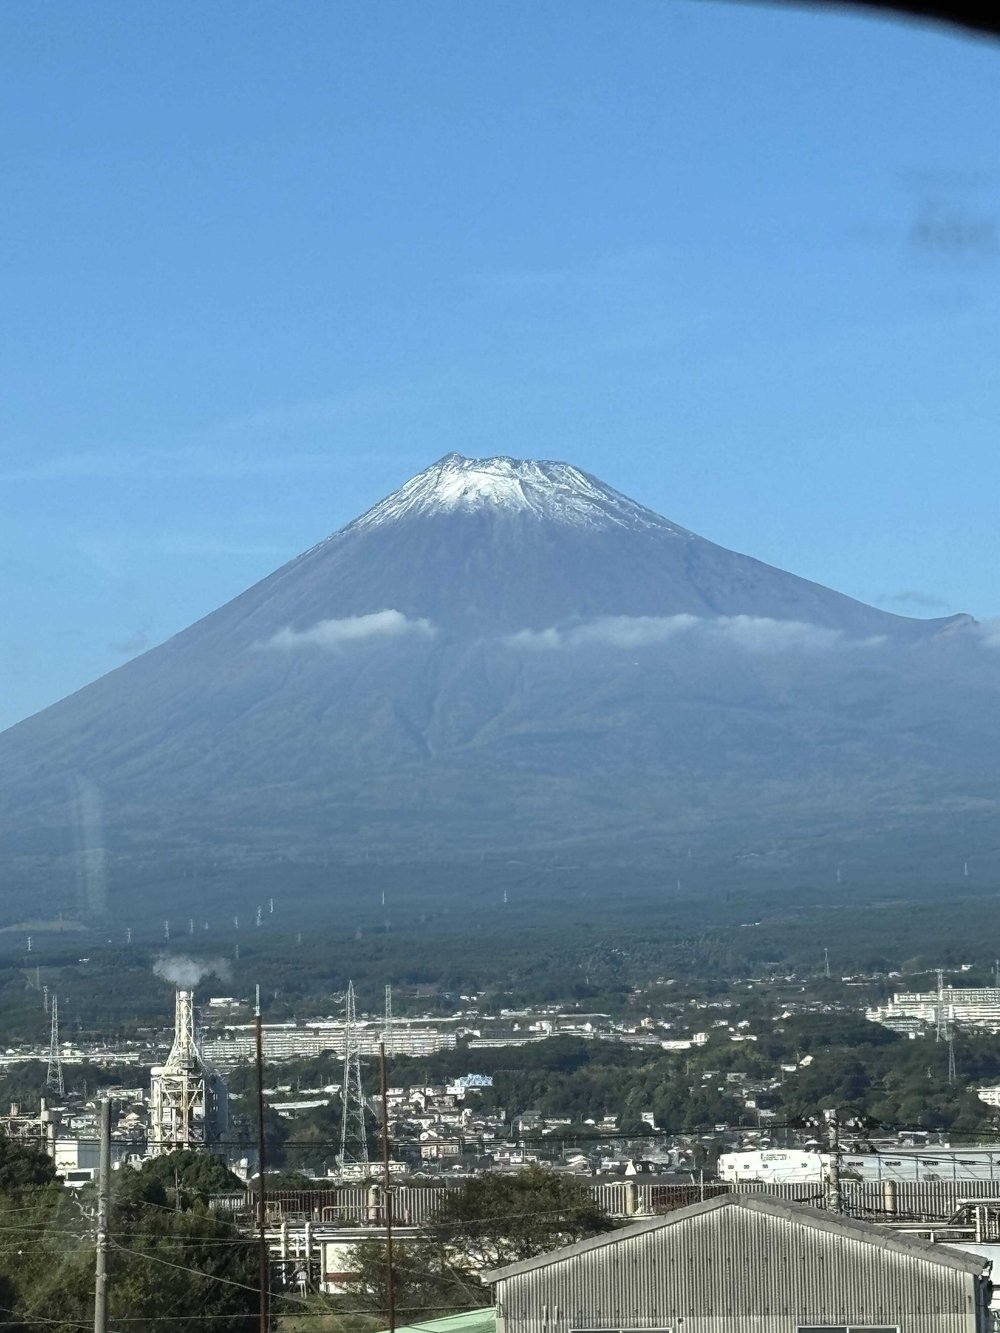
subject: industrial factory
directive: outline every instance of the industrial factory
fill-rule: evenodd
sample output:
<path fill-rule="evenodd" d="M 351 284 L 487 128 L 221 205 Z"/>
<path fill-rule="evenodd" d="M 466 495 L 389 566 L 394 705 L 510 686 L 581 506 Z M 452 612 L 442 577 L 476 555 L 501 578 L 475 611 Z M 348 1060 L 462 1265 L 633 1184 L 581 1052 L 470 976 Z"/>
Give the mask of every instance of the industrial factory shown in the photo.
<path fill-rule="evenodd" d="M 167 1057 L 151 1067 L 148 1093 L 142 1085 L 103 1089 L 114 1105 L 112 1160 L 117 1163 L 134 1163 L 179 1149 L 225 1152 L 229 1122 L 227 1085 L 203 1053 L 195 1018 L 194 991 L 180 987 L 175 991 L 175 1026 Z M 64 1076 L 63 1059 L 69 1064 L 75 1056 L 71 1044 L 59 1041 L 57 1012 L 53 998 L 53 1022 L 45 1090 L 37 1114 L 27 1113 L 14 1103 L 0 1121 L 0 1133 L 39 1146 L 54 1160 L 58 1174 L 67 1185 L 87 1184 L 95 1175 L 99 1154 L 97 1104 L 83 1089 L 82 1095 L 69 1092 Z M 115 1063 L 123 1062 L 119 1052 Z"/>
<path fill-rule="evenodd" d="M 199 1048 L 195 1024 L 194 993 L 188 989 L 177 989 L 175 1003 L 175 1028 L 173 1044 L 164 1064 L 152 1067 L 149 1106 L 148 1145 L 149 1155 L 154 1156 L 177 1149 L 202 1147 L 209 1148 L 224 1138 L 228 1125 L 228 1098 L 226 1086 L 216 1071 L 208 1066 Z"/>

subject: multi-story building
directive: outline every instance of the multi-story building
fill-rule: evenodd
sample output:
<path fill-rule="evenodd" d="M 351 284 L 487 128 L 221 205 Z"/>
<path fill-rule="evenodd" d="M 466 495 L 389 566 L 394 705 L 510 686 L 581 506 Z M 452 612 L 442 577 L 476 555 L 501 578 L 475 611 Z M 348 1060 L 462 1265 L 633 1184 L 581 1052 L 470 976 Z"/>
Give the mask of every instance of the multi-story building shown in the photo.
<path fill-rule="evenodd" d="M 357 1022 L 352 1027 L 362 1056 L 377 1056 L 381 1044 L 385 1043 L 388 1055 L 424 1056 L 445 1049 L 454 1049 L 458 1039 L 451 1021 L 395 1019 L 387 1039 L 384 1026 L 377 1022 Z M 325 1053 L 344 1056 L 346 1024 L 331 1020 L 316 1020 L 302 1024 L 288 1023 L 262 1025 L 263 1051 L 265 1059 L 276 1062 L 298 1058 L 310 1058 Z M 206 1057 L 221 1067 L 251 1060 L 255 1057 L 255 1033 L 252 1024 L 225 1025 L 221 1035 L 203 1041 L 202 1047 Z"/>
<path fill-rule="evenodd" d="M 902 1031 L 913 1031 L 921 1025 L 952 1023 L 959 1026 L 971 1026 L 1000 1031 L 1000 988 L 988 987 L 981 988 L 941 986 L 938 990 L 926 992 L 902 992 L 895 994 L 887 1004 L 866 1011 L 868 1019 Z"/>

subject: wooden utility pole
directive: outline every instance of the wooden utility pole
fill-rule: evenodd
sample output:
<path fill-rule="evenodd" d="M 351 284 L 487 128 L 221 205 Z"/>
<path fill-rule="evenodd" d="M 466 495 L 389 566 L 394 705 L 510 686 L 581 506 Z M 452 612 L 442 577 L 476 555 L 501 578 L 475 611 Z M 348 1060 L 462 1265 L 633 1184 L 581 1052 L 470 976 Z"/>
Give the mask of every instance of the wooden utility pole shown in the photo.
<path fill-rule="evenodd" d="M 395 1333 L 396 1328 L 394 1255 L 393 1248 L 393 1198 L 391 1180 L 390 1161 L 387 1077 L 385 1046 L 381 1041 L 379 1048 L 381 1106 L 381 1133 L 383 1168 L 383 1183 L 386 1254 L 387 1308 L 389 1333 Z"/>
<path fill-rule="evenodd" d="M 110 1194 L 110 1102 L 105 1099 L 100 1104 L 100 1136 L 95 1278 L 94 1333 L 107 1333 L 107 1260 Z"/>
<path fill-rule="evenodd" d="M 258 1187 L 257 1196 L 259 1271 L 259 1333 L 269 1333 L 269 1256 L 266 1231 L 265 1140 L 263 1065 L 263 1040 L 259 985 L 256 989 L 255 1020 L 256 1081 L 258 1132 Z"/>

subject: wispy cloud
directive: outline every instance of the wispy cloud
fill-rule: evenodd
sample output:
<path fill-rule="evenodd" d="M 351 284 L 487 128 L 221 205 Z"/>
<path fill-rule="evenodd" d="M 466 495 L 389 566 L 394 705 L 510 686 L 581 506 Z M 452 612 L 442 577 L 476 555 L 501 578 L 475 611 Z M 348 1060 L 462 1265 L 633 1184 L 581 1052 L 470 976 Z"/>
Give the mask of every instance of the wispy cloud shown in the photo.
<path fill-rule="evenodd" d="M 914 249 L 925 255 L 937 258 L 983 260 L 994 259 L 1000 252 L 1000 238 L 995 214 L 969 208 L 953 200 L 932 199 L 924 201 L 911 225 L 909 240 Z"/>
<path fill-rule="evenodd" d="M 989 648 L 1000 649 L 1000 618 L 993 618 L 980 621 L 974 626 L 974 630 L 983 644 Z"/>
<path fill-rule="evenodd" d="M 233 480 L 266 476 L 325 472 L 343 468 L 346 447 L 353 447 L 344 435 L 354 426 L 394 413 L 410 417 L 417 406 L 438 403 L 454 389 L 448 376 L 443 374 L 414 381 L 396 381 L 366 385 L 324 398 L 267 405 L 200 424 L 169 446 L 137 443 L 38 455 L 38 451 L 6 462 L 0 473 L 0 483 L 132 479 L 154 481 L 188 478 L 202 480 Z M 410 461 L 410 454 L 379 450 L 379 458 Z"/>
<path fill-rule="evenodd" d="M 109 646 L 111 650 L 125 656 L 132 656 L 144 652 L 151 644 L 150 636 L 145 629 L 138 629 L 124 639 L 111 642 Z"/>
<path fill-rule="evenodd" d="M 178 533 L 163 535 L 147 543 L 147 549 L 154 553 L 184 557 L 243 557 L 253 559 L 290 558 L 289 548 L 275 543 L 247 541 L 236 538 L 201 536 L 194 534 Z"/>
<path fill-rule="evenodd" d="M 892 593 L 883 594 L 877 599 L 880 605 L 890 605 L 930 610 L 949 610 L 949 603 L 937 595 L 916 589 L 910 589 Z"/>
<path fill-rule="evenodd" d="M 264 454 L 226 452 L 206 445 L 171 448 L 111 449 L 66 453 L 6 467 L 0 474 L 0 482 L 55 482 L 89 479 L 111 479 L 129 478 L 155 481 L 181 478 L 210 479 L 235 479 L 314 470 L 337 464 L 337 457 L 320 451 L 293 453 L 277 450 Z"/>
<path fill-rule="evenodd" d="M 137 557 L 202 560 L 217 559 L 223 560 L 244 559 L 256 562 L 267 561 L 272 564 L 288 560 L 295 552 L 276 543 L 249 540 L 238 535 L 201 534 L 180 531 L 157 533 L 90 534 L 81 532 L 74 540 L 77 553 L 110 577 L 132 577 Z"/>
<path fill-rule="evenodd" d="M 810 623 L 741 615 L 730 617 L 705 618 L 686 614 L 665 617 L 627 616 L 604 617 L 585 624 L 565 628 L 553 627 L 538 631 L 525 630 L 506 638 L 510 645 L 535 650 L 574 649 L 593 644 L 629 650 L 664 643 L 680 636 L 700 636 L 727 643 L 750 652 L 769 653 L 790 651 L 816 653 L 834 650 L 876 647 L 884 641 L 880 636 L 851 640 L 840 631 Z"/>
<path fill-rule="evenodd" d="M 664 642 L 699 625 L 699 618 L 689 615 L 678 615 L 669 617 L 637 617 L 619 616 L 602 618 L 588 623 L 567 628 L 550 627 L 540 631 L 524 630 L 507 637 L 507 642 L 513 646 L 544 650 L 577 647 L 589 644 L 600 644 L 626 648 L 632 648 Z"/>
<path fill-rule="evenodd" d="M 303 648 L 338 648 L 372 640 L 387 640 L 407 636 L 425 638 L 433 637 L 438 631 L 432 622 L 424 618 L 410 618 L 393 608 L 361 616 L 323 620 L 302 631 L 297 631 L 289 627 L 281 629 L 260 647 L 282 650 L 295 650 Z"/>
<path fill-rule="evenodd" d="M 422 390 L 422 386 L 407 384 L 382 384 L 377 386 L 362 387 L 327 398 L 275 405 L 240 414 L 207 427 L 199 433 L 199 438 L 212 439 L 255 437 L 272 438 L 306 433 L 329 432 L 339 426 L 366 420 L 385 413 L 387 409 L 409 401 Z"/>

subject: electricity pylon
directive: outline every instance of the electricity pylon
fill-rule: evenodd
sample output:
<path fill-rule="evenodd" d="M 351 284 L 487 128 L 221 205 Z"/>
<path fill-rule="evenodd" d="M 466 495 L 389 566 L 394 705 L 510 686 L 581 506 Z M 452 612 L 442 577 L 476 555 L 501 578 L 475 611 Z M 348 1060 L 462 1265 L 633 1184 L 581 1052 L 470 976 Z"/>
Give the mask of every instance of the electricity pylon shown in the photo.
<path fill-rule="evenodd" d="M 349 981 L 346 995 L 343 1070 L 340 1166 L 342 1172 L 349 1171 L 353 1175 L 368 1175 L 369 1159 L 365 1119 L 365 1104 L 360 1071 L 360 1041 L 357 1026 L 353 981 Z"/>

